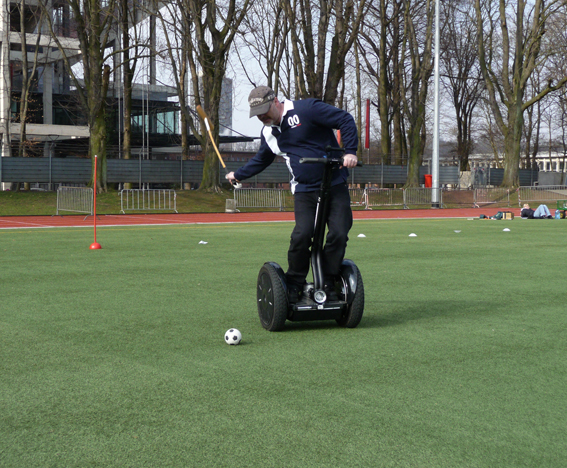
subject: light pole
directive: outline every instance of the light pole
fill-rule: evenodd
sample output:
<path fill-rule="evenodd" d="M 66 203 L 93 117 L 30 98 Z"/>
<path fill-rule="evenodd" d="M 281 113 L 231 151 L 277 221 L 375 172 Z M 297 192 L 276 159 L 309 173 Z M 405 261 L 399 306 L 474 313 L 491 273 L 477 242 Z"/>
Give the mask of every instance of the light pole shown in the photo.
<path fill-rule="evenodd" d="M 435 48 L 434 71 L 434 125 L 433 136 L 432 163 L 432 208 L 440 208 L 439 197 L 439 66 L 440 44 L 440 0 L 436 0 L 435 23 Z"/>

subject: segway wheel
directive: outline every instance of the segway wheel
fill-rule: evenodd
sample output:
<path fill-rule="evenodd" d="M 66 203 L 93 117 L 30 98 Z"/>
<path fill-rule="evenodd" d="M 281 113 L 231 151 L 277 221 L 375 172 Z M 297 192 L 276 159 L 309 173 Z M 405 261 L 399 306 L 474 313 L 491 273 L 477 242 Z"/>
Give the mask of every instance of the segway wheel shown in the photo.
<path fill-rule="evenodd" d="M 340 326 L 348 328 L 354 328 L 358 326 L 362 318 L 364 310 L 364 289 L 362 277 L 359 270 L 355 266 L 355 271 L 353 272 L 356 276 L 356 289 L 351 301 L 348 305 L 346 313 L 341 318 L 336 320 Z M 346 301 L 349 294 L 349 283 L 343 278 L 342 291 Z"/>
<path fill-rule="evenodd" d="M 288 307 L 288 303 L 285 285 L 284 281 L 273 264 L 267 263 L 262 266 L 258 276 L 257 289 L 257 298 L 259 318 L 263 327 L 269 331 L 279 331 L 283 329 L 287 318 Z"/>

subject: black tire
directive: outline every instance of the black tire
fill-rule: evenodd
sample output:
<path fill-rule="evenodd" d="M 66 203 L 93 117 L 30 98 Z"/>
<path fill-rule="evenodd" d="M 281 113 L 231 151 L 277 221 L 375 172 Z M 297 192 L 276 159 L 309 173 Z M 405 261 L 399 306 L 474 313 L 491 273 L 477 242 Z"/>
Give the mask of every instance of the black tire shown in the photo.
<path fill-rule="evenodd" d="M 364 287 L 362 278 L 359 270 L 356 268 L 356 274 L 357 280 L 356 289 L 353 300 L 348 306 L 346 314 L 341 318 L 336 320 L 340 326 L 348 328 L 354 328 L 358 326 L 362 318 L 364 310 Z M 342 290 L 343 297 L 346 298 L 347 294 L 348 283 L 343 281 Z"/>
<path fill-rule="evenodd" d="M 267 263 L 262 266 L 258 276 L 257 289 L 257 295 L 258 311 L 261 324 L 267 331 L 279 331 L 283 329 L 287 318 L 288 304 L 286 289 L 282 279 L 272 264 Z"/>

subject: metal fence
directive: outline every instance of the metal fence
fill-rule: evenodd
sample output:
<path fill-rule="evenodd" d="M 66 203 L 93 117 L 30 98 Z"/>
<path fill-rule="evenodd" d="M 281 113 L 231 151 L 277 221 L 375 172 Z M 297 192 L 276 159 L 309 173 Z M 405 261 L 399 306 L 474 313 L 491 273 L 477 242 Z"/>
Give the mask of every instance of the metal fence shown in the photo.
<path fill-rule="evenodd" d="M 562 200 L 567 199 L 567 187 L 563 186 L 531 186 L 529 187 L 520 187 L 518 190 L 518 201 L 520 208 L 524 203 L 531 202 L 555 202 L 558 200 Z"/>
<path fill-rule="evenodd" d="M 510 207 L 510 193 L 509 189 L 501 188 L 478 188 L 474 190 L 474 207 L 480 207 L 480 205 L 489 204 L 505 203 Z"/>
<path fill-rule="evenodd" d="M 234 192 L 235 208 L 276 208 L 281 211 L 285 211 L 286 199 L 286 192 L 290 194 L 290 191 L 281 189 L 267 189 L 245 188 L 235 189 Z"/>
<path fill-rule="evenodd" d="M 11 157 L 1 157 L 0 162 L 0 183 L 10 183 L 23 182 L 47 184 L 50 189 L 53 184 L 66 183 L 75 186 L 90 183 L 93 163 L 90 159 L 70 157 L 41 157 L 37 158 Z M 114 159 L 108 158 L 106 162 L 107 183 L 166 184 L 182 185 L 187 183 L 198 184 L 202 181 L 204 162 L 195 160 L 168 160 Z M 350 170 L 348 184 L 374 184 L 382 187 L 394 184 L 406 184 L 408 166 L 376 164 L 366 164 Z M 284 162 L 275 162 L 263 171 L 245 182 L 249 184 L 286 184 L 290 182 L 290 176 L 287 166 Z M 476 188 L 501 185 L 504 169 L 482 168 L 474 172 L 472 186 Z M 440 166 L 439 171 L 439 186 L 459 185 L 460 172 L 458 166 Z M 538 171 L 519 170 L 519 181 L 521 186 L 534 186 L 538 181 Z M 425 173 L 431 173 L 431 167 L 421 166 L 419 170 L 419 183 L 424 184 Z M 228 171 L 234 171 L 245 163 L 238 161 L 226 161 Z M 225 183 L 224 171 L 219 170 L 219 182 Z"/>
<path fill-rule="evenodd" d="M 370 209 L 371 207 L 386 206 L 404 206 L 404 189 L 391 189 L 369 188 L 365 189 L 366 195 L 366 209 Z"/>
<path fill-rule="evenodd" d="M 368 188 L 353 188 L 349 189 L 351 199 L 351 206 L 366 209 L 371 209 L 375 207 L 393 207 L 398 206 L 407 209 L 414 206 L 432 206 L 433 189 L 439 191 L 438 203 L 440 207 L 450 204 L 471 205 L 477 208 L 489 204 L 510 206 L 510 190 L 503 188 L 479 188 L 472 190 L 452 190 L 446 191 L 442 189 L 424 188 L 390 189 Z M 286 210 L 286 202 L 292 199 L 290 190 L 281 189 L 268 189 L 242 188 L 234 191 L 234 207 L 238 209 L 243 208 L 275 208 L 281 211 Z M 518 192 L 519 206 L 527 202 L 555 202 L 559 200 L 567 200 L 567 186 L 534 186 L 532 187 L 519 187 Z"/>
<path fill-rule="evenodd" d="M 77 187 L 69 187 L 63 186 L 58 188 L 57 193 L 57 202 L 56 215 L 59 215 L 63 211 L 68 212 L 83 213 L 89 215 L 93 215 L 94 211 L 93 194 L 93 188 Z"/>
<path fill-rule="evenodd" d="M 442 189 L 424 188 L 408 188 L 403 190 L 404 204 L 404 208 L 409 208 L 409 206 L 430 205 L 432 204 L 432 198 L 433 190 L 436 190 L 438 193 L 438 198 L 439 206 L 443 206 L 442 203 Z"/>
<path fill-rule="evenodd" d="M 367 193 L 366 189 L 356 188 L 349 188 L 349 193 L 351 201 L 351 206 L 362 206 L 366 207 L 368 205 L 367 198 Z"/>
<path fill-rule="evenodd" d="M 489 186 L 497 187 L 501 185 L 504 177 L 504 169 L 500 168 L 477 168 L 473 170 L 473 188 L 479 188 Z M 520 186 L 534 186 L 538 181 L 539 173 L 535 170 L 520 169 L 518 173 Z"/>
<path fill-rule="evenodd" d="M 106 159 L 106 179 L 108 183 L 135 183 L 140 185 L 149 183 L 182 185 L 186 183 L 200 183 L 202 179 L 204 162 L 195 160 L 154 160 L 132 159 Z M 22 182 L 50 184 L 67 183 L 77 185 L 91 182 L 92 161 L 88 159 L 70 157 L 62 158 L 42 158 L 2 157 L 0 168 L 0 182 Z M 350 170 L 348 184 L 404 184 L 407 179 L 407 166 L 401 166 L 368 164 Z M 275 162 L 262 172 L 244 182 L 248 184 L 286 184 L 290 182 L 290 174 L 285 162 Z M 440 184 L 459 184 L 459 168 L 441 166 L 438 171 Z M 242 166 L 245 162 L 227 161 L 227 169 L 232 172 Z M 424 176 L 430 169 L 423 165 L 419 170 L 419 183 L 424 184 Z M 219 182 L 225 183 L 224 171 L 219 170 Z"/>
<path fill-rule="evenodd" d="M 121 213 L 125 214 L 125 211 L 138 210 L 170 210 L 177 213 L 176 204 L 176 193 L 174 190 L 140 189 L 121 190 Z"/>
<path fill-rule="evenodd" d="M 351 206 L 367 209 L 380 206 L 399 206 L 407 209 L 411 206 L 432 205 L 432 188 L 385 189 L 369 188 L 362 189 L 358 188 L 350 188 L 349 192 L 351 199 Z M 234 201 L 229 208 L 227 203 L 227 210 L 232 211 L 243 208 L 275 208 L 281 211 L 286 210 L 286 201 L 291 198 L 291 191 L 282 189 L 268 189 L 242 188 L 234 190 Z M 439 203 L 442 207 L 443 189 L 435 189 L 439 191 Z"/>

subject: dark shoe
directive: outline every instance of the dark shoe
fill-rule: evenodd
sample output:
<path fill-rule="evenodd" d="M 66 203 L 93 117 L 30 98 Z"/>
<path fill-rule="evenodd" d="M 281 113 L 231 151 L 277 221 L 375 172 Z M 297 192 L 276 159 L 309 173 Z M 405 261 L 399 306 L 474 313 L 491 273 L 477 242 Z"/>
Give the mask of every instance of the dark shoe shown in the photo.
<path fill-rule="evenodd" d="M 288 300 L 290 304 L 294 304 L 300 301 L 301 297 L 301 290 L 299 287 L 295 286 L 289 286 L 288 289 Z"/>
<path fill-rule="evenodd" d="M 313 306 L 314 302 L 312 302 L 314 301 L 304 294 L 302 294 L 299 301 L 296 303 L 291 305 L 294 305 L 298 307 L 311 306 Z"/>
<path fill-rule="evenodd" d="M 338 297 L 334 287 L 327 285 L 325 285 L 324 290 L 327 296 L 327 301 L 334 302 L 334 301 L 338 301 Z"/>

